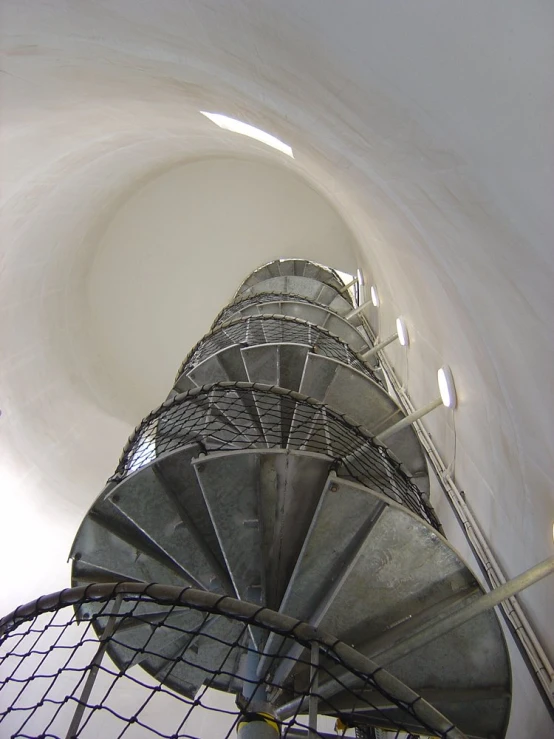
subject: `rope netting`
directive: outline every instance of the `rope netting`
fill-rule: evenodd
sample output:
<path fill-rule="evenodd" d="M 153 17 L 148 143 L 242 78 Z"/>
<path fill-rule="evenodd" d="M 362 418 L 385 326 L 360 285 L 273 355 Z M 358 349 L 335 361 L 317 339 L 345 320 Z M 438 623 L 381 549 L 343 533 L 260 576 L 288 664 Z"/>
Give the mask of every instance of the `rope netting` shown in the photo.
<path fill-rule="evenodd" d="M 297 303 L 303 303 L 329 311 L 329 305 L 292 293 L 262 293 L 257 295 L 244 298 L 238 297 L 222 309 L 212 324 L 212 330 L 221 323 L 228 321 L 239 313 L 253 306 L 260 305 L 266 303 L 292 302 Z"/>
<path fill-rule="evenodd" d="M 387 736 L 403 736 L 414 732 L 452 739 L 464 739 L 460 731 L 416 693 L 366 657 L 331 636 L 287 616 L 232 598 L 194 589 L 132 583 L 110 583 L 70 589 L 41 598 L 18 609 L 0 621 L 0 734 L 4 737 L 109 737 L 114 739 L 152 737 L 201 739 L 234 737 L 239 726 L 266 712 L 283 737 L 330 737 L 338 726 L 342 736 L 355 737 L 356 728 L 368 737 L 371 726 L 387 730 Z M 292 643 L 300 653 L 282 681 L 272 679 Z"/>
<path fill-rule="evenodd" d="M 343 290 L 345 284 L 336 271 L 324 265 L 306 260 L 288 259 L 281 259 L 272 261 L 258 268 L 249 275 L 240 286 L 237 291 L 237 295 L 261 281 L 275 277 L 282 277 L 289 276 L 304 277 L 317 280 L 322 283 L 334 289 L 338 292 Z M 345 290 L 342 294 L 350 301 L 351 297 Z"/>
<path fill-rule="evenodd" d="M 301 319 L 287 316 L 260 315 L 241 318 L 219 325 L 199 341 L 184 360 L 177 374 L 177 379 L 209 357 L 221 350 L 234 345 L 244 345 L 248 346 L 277 343 L 293 343 L 309 346 L 311 351 L 340 361 L 367 375 L 382 386 L 382 382 L 358 354 L 344 341 L 329 331 Z"/>
<path fill-rule="evenodd" d="M 118 466 L 111 480 L 118 481 L 161 456 L 193 443 L 199 444 L 206 452 L 279 448 L 319 453 L 334 459 L 334 468 L 338 476 L 356 481 L 383 494 L 405 506 L 438 529 L 440 525 L 431 507 L 427 505 L 422 493 L 406 474 L 387 448 L 377 444 L 366 430 L 319 402 L 283 388 L 240 382 L 208 385 L 174 397 L 149 414 L 137 428 L 124 449 Z"/>

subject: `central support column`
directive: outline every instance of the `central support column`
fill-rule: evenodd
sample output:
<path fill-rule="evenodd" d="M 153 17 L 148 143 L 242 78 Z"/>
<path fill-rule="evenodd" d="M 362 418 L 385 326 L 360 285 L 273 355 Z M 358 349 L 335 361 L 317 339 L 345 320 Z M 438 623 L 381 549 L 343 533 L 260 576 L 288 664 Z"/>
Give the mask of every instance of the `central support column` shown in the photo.
<path fill-rule="evenodd" d="M 280 735 L 279 724 L 270 712 L 264 681 L 258 677 L 257 673 L 260 659 L 258 654 L 251 646 L 243 661 L 243 681 L 242 696 L 247 707 L 238 723 L 237 739 L 278 739 Z"/>

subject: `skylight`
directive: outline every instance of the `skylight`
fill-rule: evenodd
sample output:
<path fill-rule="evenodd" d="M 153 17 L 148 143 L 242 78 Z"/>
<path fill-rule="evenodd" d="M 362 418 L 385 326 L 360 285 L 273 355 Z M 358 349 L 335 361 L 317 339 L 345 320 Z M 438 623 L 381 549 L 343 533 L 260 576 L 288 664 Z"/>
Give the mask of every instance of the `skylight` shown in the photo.
<path fill-rule="evenodd" d="M 292 148 L 274 136 L 262 130 L 251 125 L 225 115 L 202 111 L 199 111 L 206 117 L 222 129 L 241 134 L 257 140 L 267 145 L 284 153 L 294 159 Z"/>

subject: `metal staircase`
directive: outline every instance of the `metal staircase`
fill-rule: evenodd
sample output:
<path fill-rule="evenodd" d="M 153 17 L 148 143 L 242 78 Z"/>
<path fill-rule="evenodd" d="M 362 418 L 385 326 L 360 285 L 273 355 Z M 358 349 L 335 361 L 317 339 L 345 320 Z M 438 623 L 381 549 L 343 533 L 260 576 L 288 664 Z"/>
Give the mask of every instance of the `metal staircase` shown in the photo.
<path fill-rule="evenodd" d="M 125 448 L 116 472 L 83 521 L 71 550 L 73 586 L 115 581 L 156 582 L 172 586 L 189 586 L 268 608 L 331 633 L 388 670 L 424 698 L 469 737 L 488 739 L 505 735 L 510 706 L 510 671 L 506 645 L 494 611 L 486 612 L 422 647 L 404 648 L 418 632 L 478 598 L 482 591 L 468 568 L 444 538 L 429 499 L 429 479 L 423 450 L 409 425 L 380 444 L 373 438 L 405 416 L 386 390 L 378 366 L 366 363 L 361 355 L 370 348 L 358 315 L 347 318 L 355 306 L 345 285 L 332 270 L 301 260 L 277 260 L 251 273 L 205 337 L 186 356 L 167 400 L 141 422 Z M 151 676 L 183 695 L 194 697 L 216 660 L 230 667 L 211 685 L 225 691 L 238 691 L 232 676 L 245 648 L 258 651 L 253 673 L 269 686 L 263 697 L 264 708 L 281 721 L 302 707 L 292 699 L 294 685 L 304 679 L 303 643 L 251 626 L 245 634 L 229 620 L 213 618 L 209 625 L 211 639 L 197 642 L 194 665 L 181 662 L 169 670 L 197 613 L 176 612 L 156 630 L 157 658 L 140 652 L 165 608 L 161 605 L 127 626 L 107 652 L 122 670 L 139 663 Z M 320 679 L 318 713 L 336 715 L 337 706 L 349 711 L 359 726 L 395 730 L 407 719 L 401 707 L 381 696 L 378 711 L 359 705 L 332 669 Z M 409 729 L 427 736 L 425 726 L 412 722 Z M 96 606 L 87 604 L 87 618 Z"/>

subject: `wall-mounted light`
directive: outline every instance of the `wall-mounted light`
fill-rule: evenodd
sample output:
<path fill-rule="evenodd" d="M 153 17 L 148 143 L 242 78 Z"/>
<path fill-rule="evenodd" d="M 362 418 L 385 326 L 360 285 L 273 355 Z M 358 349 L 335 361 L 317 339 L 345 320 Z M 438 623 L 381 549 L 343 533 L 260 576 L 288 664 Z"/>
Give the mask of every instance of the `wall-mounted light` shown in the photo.
<path fill-rule="evenodd" d="M 438 370 L 438 380 L 440 397 L 436 399 L 420 409 L 402 419 L 375 437 L 377 441 L 383 441 L 430 412 L 439 406 L 443 405 L 449 408 L 455 408 L 457 403 L 457 398 L 455 386 L 452 373 L 449 367 L 445 365 Z"/>
<path fill-rule="evenodd" d="M 396 326 L 398 339 L 400 344 L 405 347 L 409 345 L 409 337 L 407 327 L 405 321 L 401 316 L 396 319 Z"/>
<path fill-rule="evenodd" d="M 361 354 L 362 358 L 365 360 L 376 354 L 390 344 L 398 339 L 400 344 L 406 348 L 409 344 L 409 336 L 407 326 L 403 318 L 399 316 L 396 321 L 396 325 L 397 331 L 386 339 L 380 342 L 367 351 Z"/>
<path fill-rule="evenodd" d="M 292 148 L 274 136 L 262 130 L 251 125 L 225 115 L 203 111 L 199 112 L 221 128 L 229 131 L 247 136 L 278 150 L 294 159 Z"/>
<path fill-rule="evenodd" d="M 438 371 L 438 380 L 439 390 L 442 402 L 445 406 L 452 409 L 456 407 L 457 403 L 457 396 L 452 373 L 450 367 L 444 364 Z"/>
<path fill-rule="evenodd" d="M 370 291 L 371 301 L 374 307 L 379 308 L 380 306 L 380 300 L 379 295 L 377 289 L 375 285 L 371 285 Z"/>

